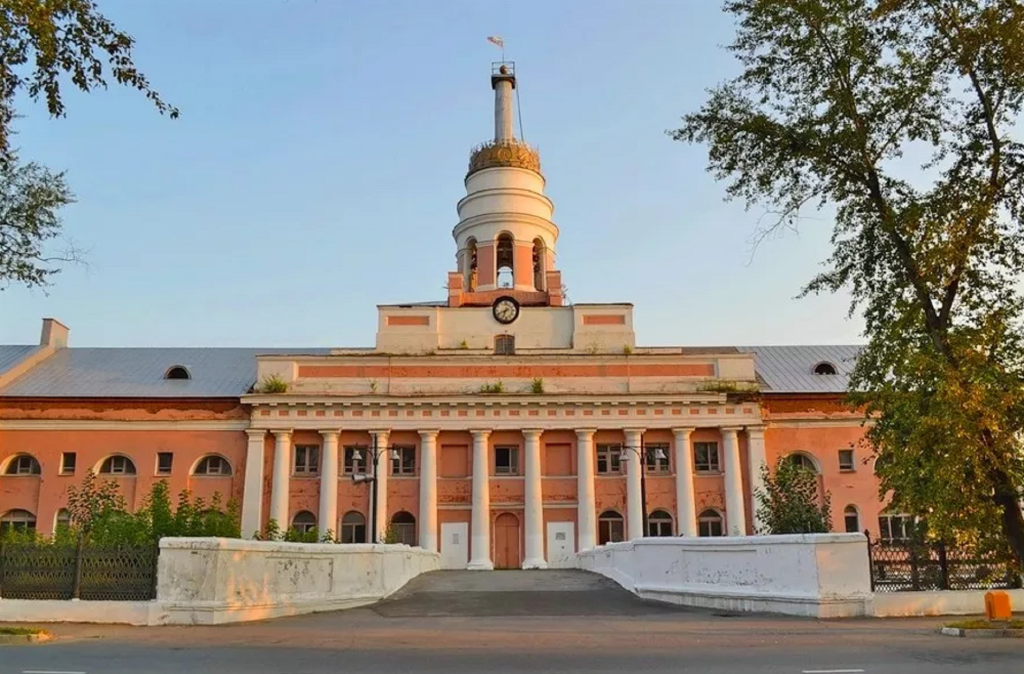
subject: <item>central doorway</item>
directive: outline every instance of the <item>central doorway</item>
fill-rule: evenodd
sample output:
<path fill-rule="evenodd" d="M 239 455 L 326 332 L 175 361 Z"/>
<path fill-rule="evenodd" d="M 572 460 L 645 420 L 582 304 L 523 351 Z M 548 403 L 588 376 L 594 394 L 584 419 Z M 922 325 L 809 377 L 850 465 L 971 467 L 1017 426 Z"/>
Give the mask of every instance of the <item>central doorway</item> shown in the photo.
<path fill-rule="evenodd" d="M 502 569 L 519 569 L 521 565 L 520 544 L 520 526 L 519 519 L 512 513 L 502 513 L 495 521 L 495 568 Z"/>

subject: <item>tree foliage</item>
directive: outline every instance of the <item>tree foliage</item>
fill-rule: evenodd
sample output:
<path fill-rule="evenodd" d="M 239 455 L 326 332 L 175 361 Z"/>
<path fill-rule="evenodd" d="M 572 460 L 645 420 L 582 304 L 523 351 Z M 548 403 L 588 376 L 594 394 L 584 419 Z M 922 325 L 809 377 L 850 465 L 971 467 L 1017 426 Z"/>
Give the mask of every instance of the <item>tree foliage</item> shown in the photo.
<path fill-rule="evenodd" d="M 758 533 L 764 535 L 826 533 L 832 530 L 831 511 L 831 496 L 829 492 L 819 495 L 818 475 L 790 459 L 780 458 L 772 471 L 765 465 L 761 466 L 761 475 L 764 487 L 755 489 L 758 518 L 762 524 Z"/>
<path fill-rule="evenodd" d="M 0 0 L 0 180 L 4 184 L 0 190 L 0 290 L 13 282 L 32 287 L 47 286 L 51 277 L 59 271 L 61 263 L 80 259 L 74 248 L 52 251 L 49 244 L 61 234 L 62 224 L 57 212 L 73 200 L 62 173 L 53 173 L 34 163 L 22 164 L 12 142 L 14 120 L 18 116 L 17 103 L 25 99 L 42 102 L 51 116 L 60 117 L 66 115 L 63 86 L 87 92 L 107 86 L 108 80 L 140 91 L 162 113 L 176 119 L 179 110 L 165 102 L 133 63 L 134 39 L 101 14 L 94 0 Z"/>
<path fill-rule="evenodd" d="M 866 439 L 880 455 L 881 494 L 891 497 L 896 507 L 927 518 L 929 534 L 948 539 L 978 539 L 996 531 L 1013 549 L 1019 565 L 1024 558 L 1024 521 L 1018 501 L 1024 480 L 1024 353 L 1020 273 L 1024 265 L 1024 147 L 1019 138 L 1024 89 L 1024 3 L 1020 0 L 727 0 L 723 9 L 737 19 L 737 35 L 729 48 L 743 67 L 739 76 L 714 88 L 702 109 L 686 116 L 674 138 L 709 146 L 709 171 L 728 182 L 728 195 L 779 215 L 760 235 L 797 223 L 805 207 L 826 207 L 835 213 L 831 253 L 824 272 L 810 282 L 804 293 L 850 290 L 853 300 L 851 312 L 863 312 L 867 342 L 851 377 L 851 395 L 872 420 Z"/>

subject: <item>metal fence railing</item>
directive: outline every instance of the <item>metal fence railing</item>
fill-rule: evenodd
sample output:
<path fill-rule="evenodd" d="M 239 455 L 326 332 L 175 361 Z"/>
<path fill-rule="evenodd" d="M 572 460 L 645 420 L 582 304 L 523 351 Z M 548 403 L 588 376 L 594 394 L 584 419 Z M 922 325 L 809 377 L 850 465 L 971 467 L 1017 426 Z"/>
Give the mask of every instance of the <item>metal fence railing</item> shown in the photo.
<path fill-rule="evenodd" d="M 996 589 L 1021 587 L 1021 576 L 1014 569 L 1007 556 L 991 552 L 983 553 L 938 542 L 924 542 L 905 540 L 873 540 L 868 539 L 872 591 L 877 592 Z"/>
<path fill-rule="evenodd" d="M 158 547 L 149 545 L 105 547 L 79 543 L 66 545 L 21 543 L 0 543 L 0 598 L 14 599 L 99 600 L 149 600 L 156 597 Z"/>

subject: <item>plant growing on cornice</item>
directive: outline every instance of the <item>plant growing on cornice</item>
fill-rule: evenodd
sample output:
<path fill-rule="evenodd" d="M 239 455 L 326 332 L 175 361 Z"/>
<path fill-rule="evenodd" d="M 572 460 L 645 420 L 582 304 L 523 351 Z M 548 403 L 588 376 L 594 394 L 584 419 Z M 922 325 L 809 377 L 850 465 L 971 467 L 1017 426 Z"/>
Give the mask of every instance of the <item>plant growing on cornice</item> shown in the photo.
<path fill-rule="evenodd" d="M 538 377 L 533 379 L 531 383 L 531 392 L 534 394 L 543 394 L 545 391 L 543 378 Z"/>
<path fill-rule="evenodd" d="M 372 393 L 377 393 L 378 387 L 378 381 L 375 379 L 371 379 L 369 382 L 370 389 Z"/>
<path fill-rule="evenodd" d="M 257 393 L 268 394 L 278 394 L 287 392 L 288 386 L 286 382 L 277 374 L 265 376 L 256 390 Z"/>
<path fill-rule="evenodd" d="M 480 389 L 480 393 L 485 394 L 500 394 L 504 392 L 504 387 L 502 382 L 498 381 L 497 383 L 491 384 L 486 384 L 482 385 Z"/>
<path fill-rule="evenodd" d="M 622 351 L 624 355 L 628 356 L 633 354 L 633 348 L 629 344 L 625 344 L 623 347 Z"/>
<path fill-rule="evenodd" d="M 468 350 L 469 346 L 467 340 L 463 339 L 459 344 L 458 348 L 462 350 Z"/>
<path fill-rule="evenodd" d="M 596 342 L 592 342 L 587 348 L 587 353 L 591 355 L 596 355 L 599 351 L 599 347 Z"/>

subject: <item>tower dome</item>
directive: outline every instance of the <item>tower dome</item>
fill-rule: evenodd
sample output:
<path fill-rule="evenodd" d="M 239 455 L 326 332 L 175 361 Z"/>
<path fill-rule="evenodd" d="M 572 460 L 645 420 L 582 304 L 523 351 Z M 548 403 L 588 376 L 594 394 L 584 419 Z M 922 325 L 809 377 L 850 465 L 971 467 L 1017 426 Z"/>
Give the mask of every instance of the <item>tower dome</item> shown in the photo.
<path fill-rule="evenodd" d="M 457 205 L 459 220 L 452 233 L 457 247 L 458 272 L 449 275 L 449 305 L 488 305 L 496 295 L 513 295 L 521 304 L 559 306 L 562 302 L 560 275 L 554 268 L 558 228 L 552 220 L 554 205 L 544 193 L 545 180 L 541 172 L 539 152 L 514 135 L 513 101 L 516 79 L 514 62 L 492 63 L 491 83 L 495 102 L 495 137 L 472 150 L 465 182 L 467 194 Z"/>

